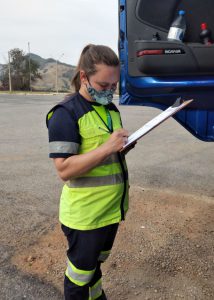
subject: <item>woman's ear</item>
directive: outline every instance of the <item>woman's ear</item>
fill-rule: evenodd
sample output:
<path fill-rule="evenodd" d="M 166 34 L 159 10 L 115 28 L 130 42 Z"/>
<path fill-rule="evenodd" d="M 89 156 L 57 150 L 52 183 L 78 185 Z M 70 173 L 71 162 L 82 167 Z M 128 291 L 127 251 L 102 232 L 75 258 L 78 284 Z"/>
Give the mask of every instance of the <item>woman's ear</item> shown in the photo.
<path fill-rule="evenodd" d="M 87 78 L 86 74 L 84 70 L 80 70 L 80 80 L 81 84 L 85 84 L 87 82 Z"/>

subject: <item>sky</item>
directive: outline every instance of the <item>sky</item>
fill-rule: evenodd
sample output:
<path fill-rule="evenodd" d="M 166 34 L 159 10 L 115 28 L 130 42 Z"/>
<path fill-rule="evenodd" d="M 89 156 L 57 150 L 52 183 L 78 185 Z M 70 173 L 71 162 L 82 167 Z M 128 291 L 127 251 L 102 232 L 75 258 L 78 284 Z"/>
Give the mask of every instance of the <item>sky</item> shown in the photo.
<path fill-rule="evenodd" d="M 8 51 L 14 48 L 22 49 L 27 55 L 28 51 L 28 42 L 30 46 L 30 52 L 38 55 L 44 58 L 53 58 L 69 64 L 76 65 L 83 47 L 89 43 L 108 45 L 117 53 L 118 31 L 118 0 L 6 0 L 0 0 L 1 13 L 0 22 L 0 63 L 7 63 L 8 57 Z"/>

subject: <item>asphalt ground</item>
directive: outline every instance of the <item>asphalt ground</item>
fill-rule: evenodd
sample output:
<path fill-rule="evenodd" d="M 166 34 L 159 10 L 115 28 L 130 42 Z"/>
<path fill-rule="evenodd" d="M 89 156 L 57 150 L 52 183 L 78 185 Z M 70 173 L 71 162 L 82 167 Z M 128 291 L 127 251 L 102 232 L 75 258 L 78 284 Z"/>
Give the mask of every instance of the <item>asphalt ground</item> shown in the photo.
<path fill-rule="evenodd" d="M 1 265 L 0 272 L 0 299 L 62 299 L 62 295 L 56 288 L 35 276 L 25 275 L 11 264 L 11 258 L 16 252 L 25 251 L 40 237 L 54 228 L 57 222 L 58 204 L 62 183 L 58 178 L 54 169 L 52 161 L 48 157 L 48 140 L 45 119 L 46 114 L 53 105 L 62 99 L 62 95 L 45 96 L 39 95 L 0 95 L 0 207 L 1 222 L 0 233 L 0 261 Z M 149 188 L 167 190 L 175 194 L 180 192 L 198 196 L 203 200 L 203 196 L 209 197 L 210 201 L 214 201 L 214 152 L 213 143 L 208 143 L 198 140 L 171 118 L 162 124 L 140 140 L 135 147 L 127 156 L 131 185 Z M 119 106 L 124 126 L 131 133 L 161 112 L 157 109 L 144 107 Z M 114 101 L 118 105 L 118 100 Z"/>

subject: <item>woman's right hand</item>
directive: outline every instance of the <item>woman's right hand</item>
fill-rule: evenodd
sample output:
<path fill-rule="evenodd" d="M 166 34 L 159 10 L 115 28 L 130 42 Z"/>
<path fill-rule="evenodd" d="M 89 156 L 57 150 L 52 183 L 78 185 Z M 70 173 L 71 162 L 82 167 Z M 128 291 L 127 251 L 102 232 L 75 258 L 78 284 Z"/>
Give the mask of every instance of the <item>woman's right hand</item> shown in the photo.
<path fill-rule="evenodd" d="M 111 153 L 115 153 L 121 150 L 126 143 L 127 143 L 128 135 L 128 131 L 122 128 L 113 132 L 110 137 L 104 145 L 110 149 Z"/>

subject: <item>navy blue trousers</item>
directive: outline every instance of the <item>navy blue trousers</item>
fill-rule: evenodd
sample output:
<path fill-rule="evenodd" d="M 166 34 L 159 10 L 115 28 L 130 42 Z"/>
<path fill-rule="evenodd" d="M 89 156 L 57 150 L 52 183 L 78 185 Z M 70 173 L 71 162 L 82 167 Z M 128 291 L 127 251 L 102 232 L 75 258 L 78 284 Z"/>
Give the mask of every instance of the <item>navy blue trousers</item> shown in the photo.
<path fill-rule="evenodd" d="M 87 300 L 91 297 L 92 300 L 105 300 L 106 298 L 103 290 L 100 295 L 93 298 L 89 291 L 101 281 L 102 274 L 100 266 L 102 262 L 104 262 L 108 255 L 113 245 L 114 241 L 117 231 L 118 227 L 118 223 L 96 229 L 83 231 L 69 228 L 63 225 L 62 224 L 62 229 L 66 237 L 68 242 L 68 246 L 67 255 L 69 261 L 78 269 L 87 271 L 96 269 L 89 283 L 82 285 L 75 284 L 72 278 L 65 275 L 64 282 L 64 292 L 65 300 Z"/>

